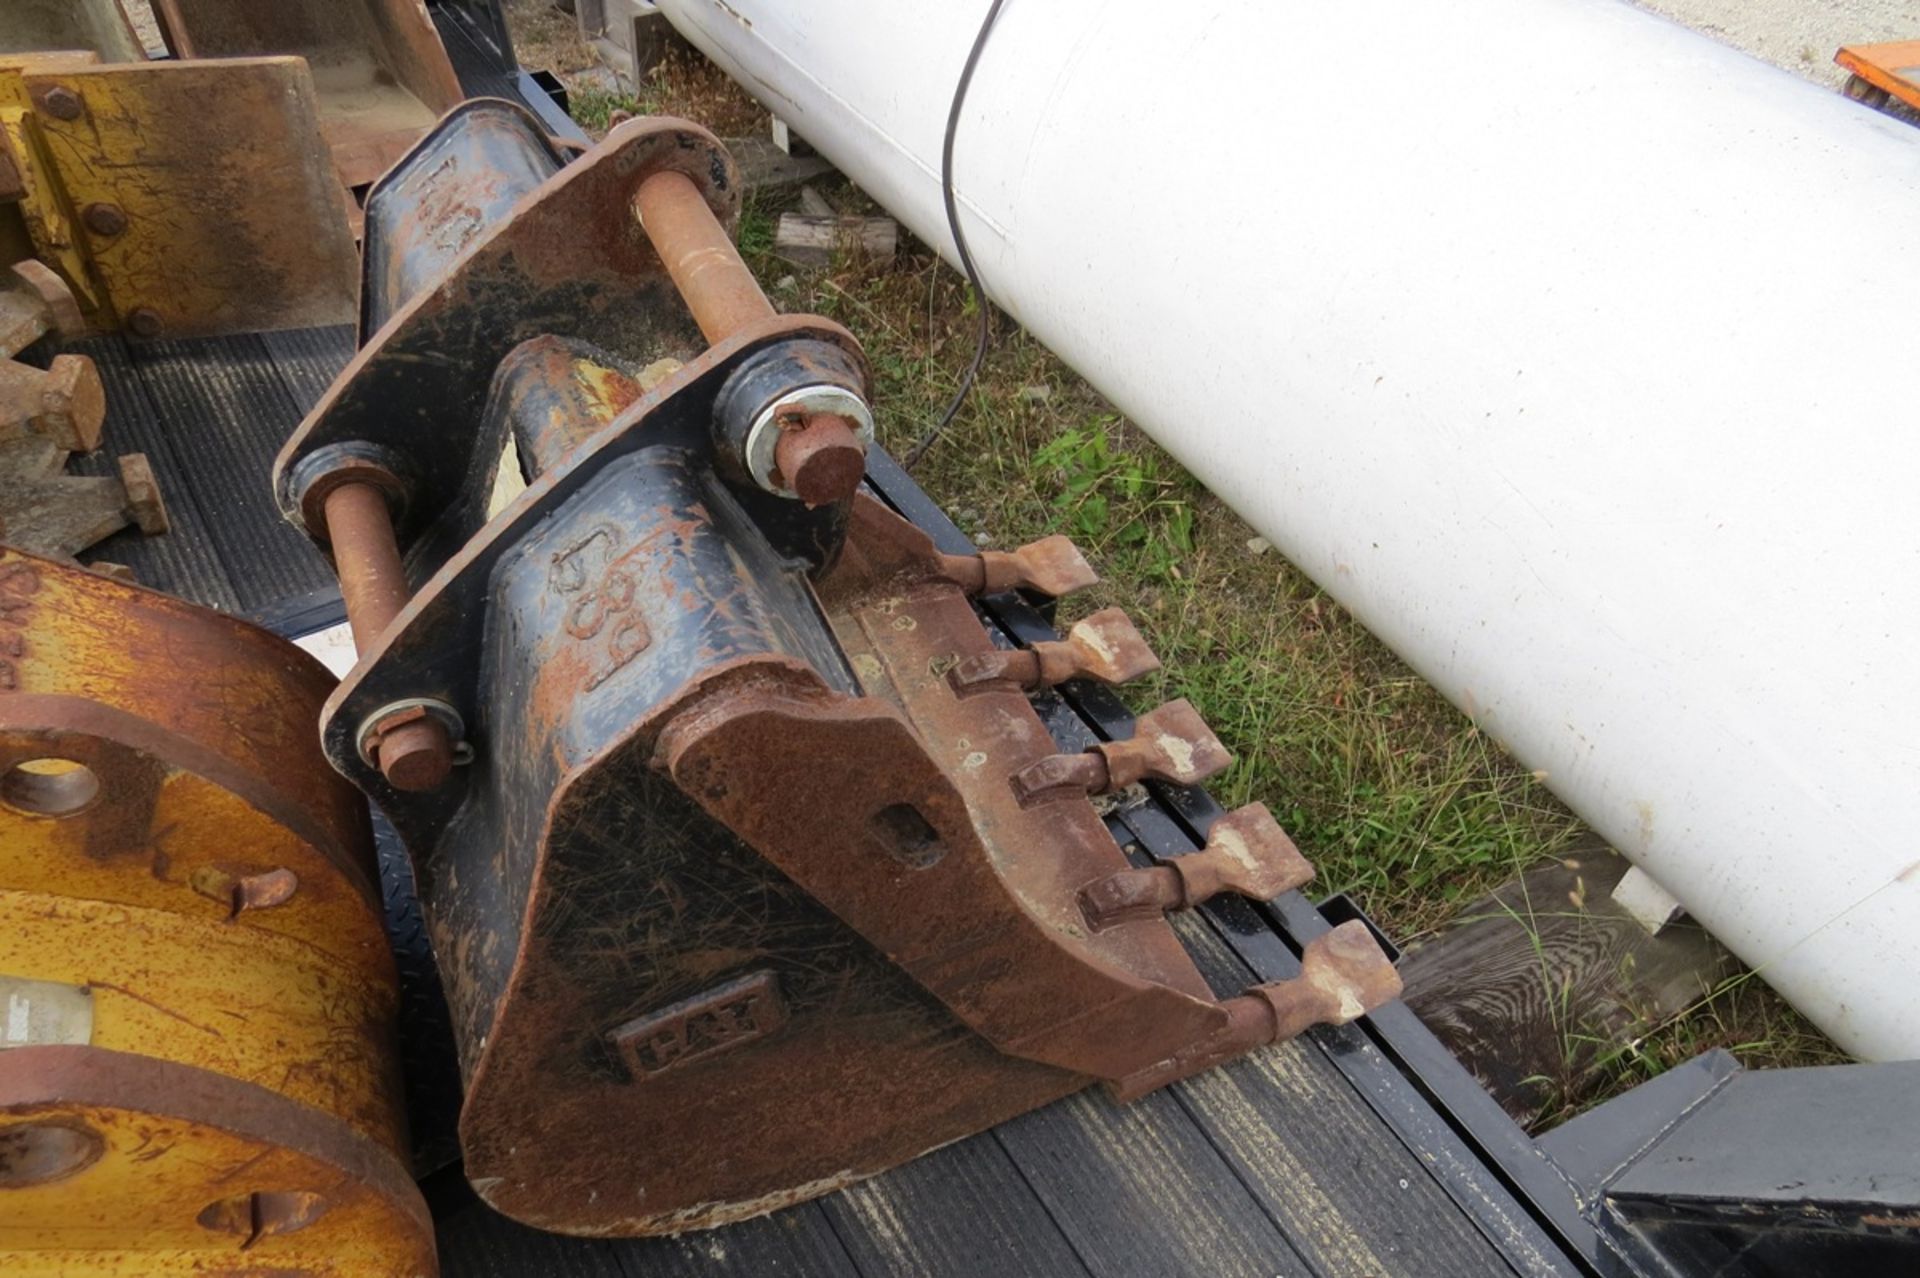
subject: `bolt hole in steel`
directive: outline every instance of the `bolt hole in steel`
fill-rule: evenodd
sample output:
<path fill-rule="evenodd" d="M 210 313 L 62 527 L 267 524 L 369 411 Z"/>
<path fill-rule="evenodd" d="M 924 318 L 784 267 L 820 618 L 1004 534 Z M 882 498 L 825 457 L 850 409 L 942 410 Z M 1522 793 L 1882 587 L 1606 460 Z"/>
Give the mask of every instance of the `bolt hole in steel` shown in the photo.
<path fill-rule="evenodd" d="M 208 1204 L 197 1216 L 197 1223 L 209 1231 L 234 1235 L 240 1239 L 240 1250 L 245 1250 L 267 1237 L 295 1232 L 314 1223 L 328 1210 L 329 1204 L 321 1195 L 305 1191 L 258 1191 L 218 1200 Z"/>
<path fill-rule="evenodd" d="M 921 813 L 910 804 L 898 803 L 880 809 L 870 819 L 870 828 L 889 853 L 910 868 L 921 869 L 932 866 L 945 856 L 947 849 L 937 832 Z"/>
<path fill-rule="evenodd" d="M 104 1142 L 96 1132 L 82 1126 L 63 1123 L 45 1122 L 17 1124 L 0 1129 L 0 1190 L 31 1187 L 57 1181 L 83 1170 L 99 1158 L 104 1150 Z"/>
<path fill-rule="evenodd" d="M 50 817 L 64 817 L 76 814 L 93 802 L 100 792 L 99 780 L 92 770 L 72 760 L 48 757 L 25 760 L 13 765 L 0 775 L 0 802 L 27 814 Z"/>

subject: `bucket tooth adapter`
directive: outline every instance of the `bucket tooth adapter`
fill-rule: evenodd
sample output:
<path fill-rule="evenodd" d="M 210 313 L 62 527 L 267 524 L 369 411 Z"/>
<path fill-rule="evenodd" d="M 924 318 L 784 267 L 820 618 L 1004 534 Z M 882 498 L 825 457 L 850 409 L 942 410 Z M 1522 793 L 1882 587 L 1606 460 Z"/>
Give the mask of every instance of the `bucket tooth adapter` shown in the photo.
<path fill-rule="evenodd" d="M 385 935 L 364 799 L 326 768 L 311 729 L 332 679 L 288 643 L 239 620 L 0 546 L 0 1006 L 0 1270 L 10 1274 L 433 1275 L 432 1222 L 407 1169 L 392 1030 L 399 994 Z"/>
<path fill-rule="evenodd" d="M 867 366 L 854 337 L 829 319 L 774 313 L 729 240 L 740 193 L 733 163 L 713 136 L 682 120 L 634 120 L 567 165 L 532 118 L 507 103 L 474 101 L 451 112 L 368 196 L 361 350 L 282 452 L 274 472 L 280 506 L 332 554 L 361 656 L 322 719 L 327 757 L 387 810 L 409 845 L 451 1008 L 466 1090 L 460 1127 L 468 1178 L 494 1208 L 542 1229 L 606 1235 L 667 1234 L 746 1218 L 827 1192 L 1097 1082 L 1131 1096 L 1318 1023 L 1350 1020 L 1397 992 L 1394 971 L 1364 928 L 1338 930 L 1309 952 L 1301 979 L 1217 999 L 1162 915 L 1222 890 L 1272 891 L 1301 880 L 1305 865 L 1262 809 L 1221 822 L 1190 874 L 1131 866 L 1086 796 L 1151 778 L 1190 783 L 1226 766 L 1227 754 L 1184 701 L 1142 718 L 1136 738 L 1063 757 L 1029 701 L 1029 688 L 1080 676 L 1120 680 L 1151 667 L 1151 655 L 1123 619 L 1100 613 L 1028 663 L 995 647 L 971 597 L 1013 589 L 1063 594 L 1095 579 L 1080 552 L 1057 536 L 1013 552 L 951 557 L 860 487 L 872 427 Z"/>

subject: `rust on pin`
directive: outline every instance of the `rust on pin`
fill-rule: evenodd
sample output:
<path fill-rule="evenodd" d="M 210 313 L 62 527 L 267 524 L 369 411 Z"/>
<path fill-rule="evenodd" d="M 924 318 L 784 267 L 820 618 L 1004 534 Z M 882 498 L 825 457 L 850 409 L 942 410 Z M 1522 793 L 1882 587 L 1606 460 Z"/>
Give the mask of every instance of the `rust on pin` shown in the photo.
<path fill-rule="evenodd" d="M 741 329 L 773 318 L 775 312 L 695 182 L 680 172 L 660 170 L 641 182 L 632 204 L 643 228 L 708 342 L 717 345 Z"/>
<path fill-rule="evenodd" d="M 356 648 L 368 652 L 405 605 L 409 595 L 386 495 L 372 483 L 355 480 L 338 484 L 324 495 L 324 508 L 343 598 Z M 418 707 L 386 717 L 375 728 L 371 749 L 384 777 L 398 789 L 415 792 L 434 788 L 445 781 L 453 765 L 453 747 L 444 724 Z"/>

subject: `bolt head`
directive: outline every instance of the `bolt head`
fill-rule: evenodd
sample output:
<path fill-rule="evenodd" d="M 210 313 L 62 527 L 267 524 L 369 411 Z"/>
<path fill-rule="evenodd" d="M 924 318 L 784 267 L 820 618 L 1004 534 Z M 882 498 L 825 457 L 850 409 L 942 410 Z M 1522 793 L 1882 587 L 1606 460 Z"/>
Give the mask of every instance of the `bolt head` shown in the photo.
<path fill-rule="evenodd" d="M 70 289 L 62 278 L 50 268 L 33 258 L 28 258 L 14 264 L 10 270 L 13 280 L 26 287 L 47 309 L 55 330 L 63 337 L 76 336 L 85 331 L 85 321 Z"/>
<path fill-rule="evenodd" d="M 139 307 L 128 313 L 125 320 L 126 328 L 136 336 L 144 338 L 157 338 L 164 332 L 165 324 L 159 313 L 150 307 Z"/>
<path fill-rule="evenodd" d="M 126 215 L 118 206 L 111 203 L 95 202 L 87 205 L 83 213 L 83 220 L 87 228 L 95 234 L 108 237 L 120 235 L 126 230 L 128 223 Z"/>
<path fill-rule="evenodd" d="M 83 111 L 82 99 L 72 89 L 57 85 L 46 90 L 37 101 L 40 109 L 57 119 L 66 120 L 78 119 Z"/>

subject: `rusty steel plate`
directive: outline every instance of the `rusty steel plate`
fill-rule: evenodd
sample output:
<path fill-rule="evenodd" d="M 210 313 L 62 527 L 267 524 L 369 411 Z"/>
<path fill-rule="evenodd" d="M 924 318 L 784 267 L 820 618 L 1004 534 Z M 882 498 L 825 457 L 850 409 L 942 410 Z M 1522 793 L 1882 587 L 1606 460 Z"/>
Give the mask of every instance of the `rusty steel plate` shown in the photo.
<path fill-rule="evenodd" d="M 115 62 L 143 61 L 147 56 L 118 0 L 9 0 L 0 7 L 0 53 L 22 53 L 48 51 L 87 51 Z"/>
<path fill-rule="evenodd" d="M 23 265 L 38 262 L 52 273 L 55 286 L 77 313 L 96 313 L 102 304 L 98 281 L 92 276 L 75 209 L 65 195 L 24 77 L 29 71 L 51 73 L 98 66 L 101 57 L 90 50 L 46 53 L 0 54 L 0 151 L 3 155 L 9 208 L 0 208 L 0 249 L 18 272 Z"/>

